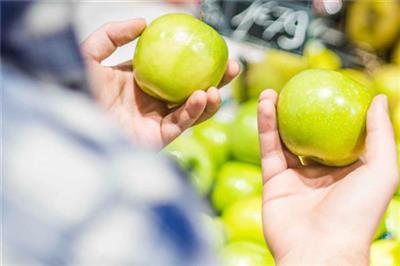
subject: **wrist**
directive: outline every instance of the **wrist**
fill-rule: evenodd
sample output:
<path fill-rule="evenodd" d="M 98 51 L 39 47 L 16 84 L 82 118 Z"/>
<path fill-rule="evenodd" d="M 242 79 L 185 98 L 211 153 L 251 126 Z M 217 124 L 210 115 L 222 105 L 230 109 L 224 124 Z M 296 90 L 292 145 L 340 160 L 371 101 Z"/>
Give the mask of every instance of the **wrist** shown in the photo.
<path fill-rule="evenodd" d="M 325 266 L 334 266 L 338 265 L 345 266 L 369 266 L 369 248 L 358 248 L 350 247 L 346 249 L 331 249 L 328 247 L 322 245 L 318 247 L 303 247 L 298 249 L 292 250 L 285 255 L 276 259 L 276 265 L 279 266 L 305 265 L 310 266 L 324 265 Z"/>

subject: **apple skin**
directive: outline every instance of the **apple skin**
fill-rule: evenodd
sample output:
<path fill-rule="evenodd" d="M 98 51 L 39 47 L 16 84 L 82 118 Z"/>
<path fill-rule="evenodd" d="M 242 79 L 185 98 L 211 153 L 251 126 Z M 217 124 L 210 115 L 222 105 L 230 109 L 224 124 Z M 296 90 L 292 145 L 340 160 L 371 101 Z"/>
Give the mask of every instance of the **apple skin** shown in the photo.
<path fill-rule="evenodd" d="M 396 266 L 400 265 L 400 242 L 393 240 L 379 240 L 374 242 L 371 246 L 370 253 L 370 266 Z"/>
<path fill-rule="evenodd" d="M 172 103 L 181 103 L 187 99 L 195 90 L 206 90 L 211 87 L 215 87 L 220 83 L 227 65 L 228 59 L 228 49 L 224 40 L 214 29 L 191 15 L 174 13 L 162 16 L 156 19 L 145 29 L 140 38 L 137 45 L 133 61 L 136 82 L 144 92 L 156 98 Z"/>
<path fill-rule="evenodd" d="M 258 101 L 254 100 L 242 104 L 235 117 L 235 118 L 230 127 L 230 144 L 232 153 L 235 158 L 240 161 L 256 164 L 260 165 L 259 139 L 258 134 L 257 115 Z"/>
<path fill-rule="evenodd" d="M 223 163 L 228 159 L 230 153 L 229 144 L 229 135 L 228 137 L 229 124 L 220 122 L 214 119 L 210 119 L 204 122 L 197 126 L 193 127 L 193 136 L 200 141 L 207 150 L 211 159 L 216 167 L 220 166 Z"/>
<path fill-rule="evenodd" d="M 219 254 L 221 258 L 221 266 L 275 266 L 274 258 L 266 247 L 252 242 L 244 241 L 238 241 L 230 243 L 225 246 L 220 250 Z"/>
<path fill-rule="evenodd" d="M 186 135 L 182 135 L 176 139 L 164 148 L 163 152 L 169 156 L 179 164 L 182 168 L 188 175 L 191 182 L 199 193 L 200 195 L 204 195 L 208 194 L 211 188 L 213 181 L 214 177 L 213 166 L 212 162 L 209 157 L 207 151 L 195 138 Z"/>
<path fill-rule="evenodd" d="M 398 196 L 392 199 L 387 210 L 386 215 L 386 221 L 385 221 L 388 232 L 398 241 L 400 241 L 400 197 Z"/>
<path fill-rule="evenodd" d="M 388 96 L 391 110 L 395 107 L 400 100 L 400 66 L 394 65 L 385 65 L 376 70 L 373 74 L 374 82 L 375 87 L 379 93 L 382 93 Z"/>
<path fill-rule="evenodd" d="M 221 217 L 226 229 L 228 241 L 232 241 L 245 240 L 256 242 L 265 245 L 265 242 L 263 234 L 262 217 L 262 203 L 261 196 L 254 196 L 233 203 L 224 209 Z"/>
<path fill-rule="evenodd" d="M 378 50 L 389 48 L 395 40 L 398 35 L 400 24 L 398 20 L 398 15 L 400 11 L 400 5 L 394 0 L 377 1 L 375 0 L 364 0 L 362 1 L 353 1 L 349 6 L 346 19 L 346 32 L 350 39 L 355 42 L 364 46 L 368 46 Z"/>
<path fill-rule="evenodd" d="M 328 166 L 344 166 L 352 163 L 357 160 L 364 147 L 365 137 L 366 114 L 373 96 L 368 89 L 346 76 L 335 71 L 316 69 L 303 71 L 292 78 L 285 86 L 281 92 L 278 103 L 278 122 L 280 134 L 283 142 L 290 151 L 295 154 Z"/>
<path fill-rule="evenodd" d="M 217 175 L 213 191 L 211 197 L 214 208 L 219 211 L 223 211 L 228 206 L 234 202 L 255 195 L 261 195 L 262 191 L 262 175 L 260 167 L 251 164 L 240 162 L 231 161 L 224 164 Z"/>

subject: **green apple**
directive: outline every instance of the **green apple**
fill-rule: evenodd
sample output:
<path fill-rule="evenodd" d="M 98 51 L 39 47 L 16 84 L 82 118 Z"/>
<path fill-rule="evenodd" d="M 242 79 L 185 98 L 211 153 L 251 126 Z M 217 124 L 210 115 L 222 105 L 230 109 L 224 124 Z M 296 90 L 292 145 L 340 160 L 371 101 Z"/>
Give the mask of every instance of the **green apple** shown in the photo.
<path fill-rule="evenodd" d="M 255 195 L 261 195 L 262 189 L 262 175 L 260 167 L 251 164 L 240 162 L 231 161 L 224 164 L 217 175 L 213 191 L 212 192 L 212 203 L 216 210 L 221 211 L 234 202 Z"/>
<path fill-rule="evenodd" d="M 317 41 L 309 41 L 306 45 L 304 49 L 304 56 L 308 62 L 308 67 L 313 68 L 333 70 L 339 69 L 341 66 L 341 60 L 339 56 L 331 50 L 327 48 L 321 43 Z"/>
<path fill-rule="evenodd" d="M 394 65 L 385 65 L 376 70 L 373 74 L 374 82 L 375 87 L 379 93 L 382 93 L 387 95 L 389 99 L 391 108 L 392 110 L 400 100 L 400 66 Z"/>
<path fill-rule="evenodd" d="M 400 243 L 394 240 L 378 240 L 371 245 L 370 254 L 370 266 L 396 266 L 400 265 Z"/>
<path fill-rule="evenodd" d="M 243 104 L 238 111 L 231 125 L 230 130 L 230 144 L 232 153 L 235 158 L 241 161 L 246 162 L 257 164 L 260 164 L 260 160 L 259 143 L 258 134 L 257 115 L 258 101 L 253 100 Z"/>
<path fill-rule="evenodd" d="M 183 169 L 189 176 L 190 180 L 194 186 L 201 195 L 206 195 L 210 191 L 213 181 L 214 174 L 213 171 L 213 165 L 210 159 L 207 151 L 199 141 L 192 137 L 186 135 L 182 135 L 169 144 L 163 151 L 165 153 L 174 159 Z"/>
<path fill-rule="evenodd" d="M 221 249 L 219 253 L 221 260 L 221 265 L 224 266 L 274 266 L 275 264 L 274 259 L 269 250 L 265 246 L 257 244 L 252 242 L 242 241 L 236 241 L 228 244 Z"/>
<path fill-rule="evenodd" d="M 282 141 L 291 152 L 299 156 L 330 166 L 342 166 L 352 163 L 358 159 L 364 147 L 365 137 L 366 114 L 372 98 L 370 91 L 359 83 L 346 76 L 335 71 L 316 69 L 303 71 L 292 78 L 285 86 L 281 92 L 278 104 L 278 124 Z"/>
<path fill-rule="evenodd" d="M 400 197 L 394 197 L 391 201 L 387 210 L 386 215 L 386 226 L 389 233 L 391 233 L 396 240 L 400 241 Z"/>
<path fill-rule="evenodd" d="M 237 201 L 226 207 L 222 213 L 222 220 L 225 225 L 228 241 L 247 240 L 257 242 L 263 244 L 265 244 L 263 233 L 262 218 L 262 203 L 261 196 L 256 196 Z"/>
<path fill-rule="evenodd" d="M 353 1 L 349 7 L 346 19 L 346 33 L 352 41 L 365 46 L 379 50 L 389 48 L 395 40 L 398 35 L 400 24 L 398 20 L 398 15 L 400 11 L 399 4 L 394 0 L 377 1 L 375 0 L 363 0 L 361 1 Z"/>
<path fill-rule="evenodd" d="M 262 61 L 258 63 L 249 64 L 248 67 L 245 78 L 245 83 L 249 99 L 254 98 L 258 98 L 259 94 L 264 90 L 268 88 L 273 89 L 279 92 L 285 83 L 285 80 L 281 72 L 267 61 Z"/>
<path fill-rule="evenodd" d="M 266 53 L 265 60 L 267 63 L 279 71 L 285 83 L 296 74 L 308 68 L 308 64 L 307 59 L 299 55 L 281 50 L 273 49 L 269 49 Z"/>
<path fill-rule="evenodd" d="M 206 90 L 211 87 L 219 84 L 222 78 L 228 62 L 228 50 L 224 39 L 212 28 L 203 22 L 190 15 L 184 14 L 167 14 L 156 19 L 145 29 L 140 38 L 137 45 L 133 61 L 136 81 L 142 90 L 148 94 L 159 99 L 172 103 L 181 103 L 187 99 L 195 90 Z"/>
<path fill-rule="evenodd" d="M 337 71 L 345 75 L 346 75 L 371 90 L 371 91 L 375 96 L 377 93 L 377 92 L 373 84 L 373 82 L 371 78 L 364 72 L 356 69 L 346 68 L 345 69 L 341 69 Z"/>
<path fill-rule="evenodd" d="M 204 122 L 197 126 L 193 128 L 193 136 L 199 140 L 208 151 L 211 159 L 214 163 L 214 165 L 218 166 L 225 162 L 228 158 L 229 154 L 229 142 L 228 133 L 229 127 L 227 123 L 223 123 L 218 121 L 214 119 L 209 119 L 208 121 Z"/>
<path fill-rule="evenodd" d="M 205 233 L 207 239 L 213 247 L 221 247 L 225 244 L 226 240 L 226 235 L 224 225 L 220 219 L 219 217 L 212 217 L 206 214 L 202 213 L 201 215 L 201 219 L 202 225 L 204 229 L 204 235 Z"/>

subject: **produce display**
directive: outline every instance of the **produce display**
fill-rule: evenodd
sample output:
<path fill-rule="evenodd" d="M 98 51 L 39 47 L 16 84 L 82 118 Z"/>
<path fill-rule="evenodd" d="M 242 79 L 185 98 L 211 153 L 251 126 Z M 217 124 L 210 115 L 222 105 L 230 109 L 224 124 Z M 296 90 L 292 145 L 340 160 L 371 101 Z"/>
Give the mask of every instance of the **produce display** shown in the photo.
<path fill-rule="evenodd" d="M 400 151 L 400 105 L 397 100 L 400 95 L 400 88 L 396 90 L 397 82 L 391 82 L 400 76 L 392 73 L 399 67 L 393 65 L 383 66 L 371 75 L 359 69 L 339 69 L 335 71 L 323 69 L 304 69 L 305 59 L 297 55 L 293 55 L 292 59 L 300 64 L 283 73 L 281 64 L 273 70 L 287 79 L 282 87 L 277 90 L 281 92 L 278 107 L 278 116 L 281 137 L 287 146 L 296 154 L 308 157 L 320 163 L 337 166 L 350 163 L 358 159 L 364 148 L 366 112 L 374 95 L 384 93 L 390 98 L 391 114 Z M 215 217 L 208 219 L 208 226 L 217 228 L 210 231 L 212 235 L 217 235 L 216 246 L 223 266 L 241 266 L 274 265 L 273 257 L 268 250 L 262 231 L 261 208 L 262 183 L 257 126 L 257 101 L 253 97 L 248 100 L 233 98 L 240 103 L 231 122 L 221 122 L 215 117 L 195 127 L 187 134 L 180 137 L 164 150 L 168 153 L 174 148 L 173 156 L 180 152 L 187 153 L 189 140 L 197 143 L 189 147 L 193 151 L 199 146 L 209 152 L 199 152 L 199 156 L 208 157 L 206 165 L 211 164 L 213 178 L 205 175 L 206 190 L 199 189 L 215 211 Z M 371 266 L 400 266 L 400 187 L 398 194 L 393 198 L 376 232 L 371 249 Z M 272 50 L 278 63 L 280 54 L 285 58 L 292 55 L 284 52 Z M 293 114 L 307 113 L 307 121 L 298 120 Z M 195 168 L 193 163 L 191 167 L 185 166 L 191 177 Z M 265 62 L 258 65 L 261 69 L 256 70 L 262 73 Z M 270 64 L 265 73 L 272 73 Z M 329 123 L 321 117 L 331 117 Z M 179 147 L 178 142 L 187 142 Z M 193 182 L 197 188 L 200 182 Z M 211 224 L 209 219 L 216 219 Z M 190 152 L 196 158 L 195 152 Z"/>
<path fill-rule="evenodd" d="M 372 67 L 349 67 L 343 64 L 340 56 L 319 42 L 311 40 L 305 45 L 303 56 L 270 48 L 266 49 L 264 58 L 256 62 L 249 62 L 242 73 L 233 84 L 228 106 L 237 106 L 230 121 L 213 118 L 194 127 L 167 146 L 163 152 L 169 155 L 188 173 L 189 179 L 200 195 L 210 203 L 213 215 L 203 219 L 211 234 L 216 235 L 215 242 L 223 266 L 242 266 L 275 265 L 264 239 L 261 214 L 262 196 L 262 176 L 257 125 L 257 97 L 265 88 L 273 88 L 279 95 L 277 111 L 279 131 L 283 144 L 304 163 L 309 160 L 332 167 L 340 167 L 356 162 L 364 151 L 367 111 L 374 96 L 381 93 L 388 95 L 391 117 L 395 132 L 398 152 L 400 149 L 400 48 L 399 21 L 400 7 L 391 0 L 381 5 L 374 1 L 364 0 L 353 3 L 347 13 L 346 33 L 351 41 L 363 48 L 367 45 L 380 56 L 384 50 L 393 47 L 390 53 Z M 136 80 L 146 93 L 174 104 L 182 103 L 195 89 L 206 89 L 219 83 L 227 64 L 228 52 L 223 38 L 210 27 L 190 16 L 177 14 L 159 17 L 145 31 L 139 41 L 134 60 Z M 400 188 L 392 200 L 378 228 L 371 249 L 371 266 L 400 266 Z M 376 12 L 381 18 L 374 27 L 369 22 L 368 12 Z"/>

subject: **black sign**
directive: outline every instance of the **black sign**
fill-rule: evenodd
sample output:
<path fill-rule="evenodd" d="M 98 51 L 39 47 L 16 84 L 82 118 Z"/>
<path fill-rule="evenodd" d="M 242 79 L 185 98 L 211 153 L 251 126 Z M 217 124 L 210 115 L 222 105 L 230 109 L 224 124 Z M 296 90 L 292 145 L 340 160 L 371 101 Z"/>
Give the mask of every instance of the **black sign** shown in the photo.
<path fill-rule="evenodd" d="M 200 18 L 212 26 L 221 33 L 239 41 L 247 41 L 293 52 L 302 53 L 303 47 L 307 39 L 307 31 L 313 18 L 312 7 L 312 1 L 282 1 L 262 0 L 246 1 L 240 0 L 236 1 L 228 0 L 202 0 L 200 6 Z"/>

